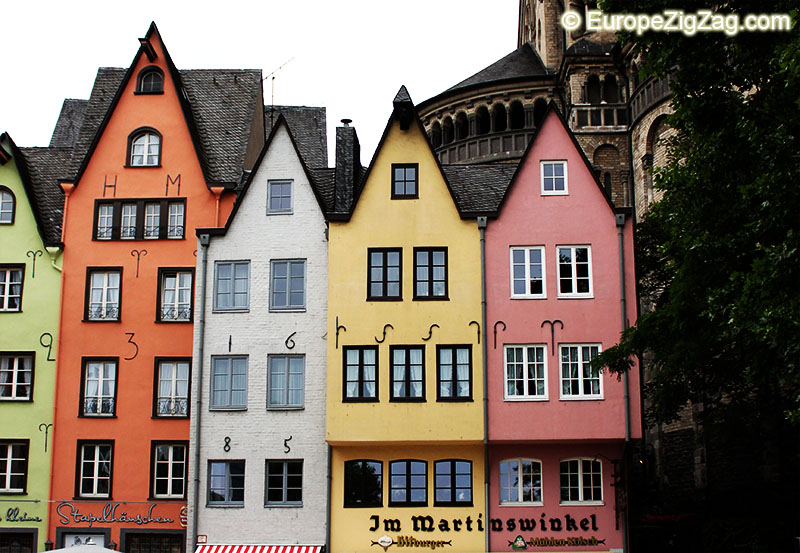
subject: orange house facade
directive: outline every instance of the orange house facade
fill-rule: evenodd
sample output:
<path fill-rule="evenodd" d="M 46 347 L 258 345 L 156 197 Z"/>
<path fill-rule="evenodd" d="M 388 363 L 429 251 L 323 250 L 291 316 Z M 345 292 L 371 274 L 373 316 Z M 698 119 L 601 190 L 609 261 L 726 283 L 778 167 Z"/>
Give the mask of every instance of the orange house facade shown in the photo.
<path fill-rule="evenodd" d="M 101 68 L 88 102 L 70 170 L 72 177 L 61 182 L 66 198 L 62 238 L 65 246 L 54 424 L 53 463 L 48 539 L 58 548 L 90 541 L 125 551 L 184 551 L 187 514 L 187 479 L 189 459 L 189 416 L 194 401 L 190 394 L 196 251 L 194 228 L 220 226 L 228 216 L 243 169 L 249 169 L 264 141 L 263 103 L 259 70 L 176 70 L 154 23 L 142 39 L 130 69 Z"/>

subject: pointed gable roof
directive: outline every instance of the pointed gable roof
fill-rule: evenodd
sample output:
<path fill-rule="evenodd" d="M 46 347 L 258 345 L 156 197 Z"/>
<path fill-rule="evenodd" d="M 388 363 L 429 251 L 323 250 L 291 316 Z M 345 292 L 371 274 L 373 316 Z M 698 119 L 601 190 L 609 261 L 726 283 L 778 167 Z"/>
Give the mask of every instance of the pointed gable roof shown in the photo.
<path fill-rule="evenodd" d="M 551 118 L 557 120 L 561 128 L 569 137 L 574 148 L 582 160 L 591 178 L 594 182 L 610 209 L 614 212 L 620 211 L 613 204 L 610 198 L 599 181 L 593 166 L 586 156 L 585 152 L 575 137 L 574 133 L 570 130 L 563 116 L 553 100 L 551 101 L 540 126 L 537 128 L 517 166 L 515 172 L 498 205 L 494 216 L 499 215 L 511 190 L 516 184 L 520 171 L 525 165 L 541 136 L 541 131 Z"/>
<path fill-rule="evenodd" d="M 63 192 L 58 185 L 57 176 L 70 157 L 70 150 L 66 148 L 18 148 L 7 132 L 0 135 L 0 144 L 7 142 L 11 157 L 15 160 L 18 171 L 41 238 L 45 246 L 61 246 L 60 240 L 64 198 Z"/>
<path fill-rule="evenodd" d="M 69 176 L 77 183 L 80 179 L 114 110 L 142 55 L 152 61 L 156 53 L 151 41 L 158 40 L 180 104 L 207 185 L 221 184 L 232 187 L 239 181 L 244 160 L 251 122 L 260 97 L 261 81 L 261 70 L 195 70 L 179 71 L 174 65 L 154 21 L 152 22 L 128 70 L 117 68 L 99 68 L 92 92 L 85 108 L 84 119 L 76 141 Z"/>

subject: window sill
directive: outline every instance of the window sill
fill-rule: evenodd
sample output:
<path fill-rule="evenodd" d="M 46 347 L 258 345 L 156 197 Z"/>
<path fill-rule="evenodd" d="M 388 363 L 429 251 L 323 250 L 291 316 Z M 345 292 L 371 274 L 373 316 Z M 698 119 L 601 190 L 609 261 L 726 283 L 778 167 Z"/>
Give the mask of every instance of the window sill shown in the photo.
<path fill-rule="evenodd" d="M 559 299 L 594 299 L 594 295 L 592 294 L 586 294 L 562 295 L 560 294 L 556 297 Z"/>
<path fill-rule="evenodd" d="M 544 196 L 567 196 L 569 195 L 568 191 L 541 191 L 541 195 Z"/>
<path fill-rule="evenodd" d="M 244 508 L 244 503 L 237 503 L 235 504 L 206 504 L 207 509 L 208 508 L 218 508 L 222 509 L 239 508 L 239 509 Z"/>
<path fill-rule="evenodd" d="M 127 168 L 142 169 L 152 169 L 161 168 L 162 166 L 160 163 L 155 165 L 132 165 L 128 163 L 126 163 L 123 167 Z"/>
<path fill-rule="evenodd" d="M 29 403 L 33 402 L 33 398 L 20 398 L 2 397 L 4 398 L 0 398 L 0 403 L 8 402 L 11 403 Z"/>
<path fill-rule="evenodd" d="M 348 509 L 353 508 L 379 508 L 383 507 L 383 503 L 371 503 L 367 504 L 344 504 L 343 507 Z"/>
<path fill-rule="evenodd" d="M 450 300 L 449 296 L 414 296 L 412 301 L 448 301 Z"/>
<path fill-rule="evenodd" d="M 145 96 L 146 95 L 162 95 L 164 94 L 163 90 L 161 91 L 134 91 L 134 95 L 141 95 Z"/>
<path fill-rule="evenodd" d="M 532 300 L 547 299 L 547 295 L 512 295 L 508 298 L 511 300 Z"/>
<path fill-rule="evenodd" d="M 473 397 L 461 398 L 441 397 L 437 397 L 437 402 L 473 402 Z"/>
<path fill-rule="evenodd" d="M 499 503 L 499 507 L 539 507 L 545 504 L 541 501 L 530 501 L 528 502 L 503 502 Z"/>
<path fill-rule="evenodd" d="M 151 419 L 158 420 L 169 420 L 173 419 L 182 420 L 186 420 L 190 418 L 190 415 L 186 414 L 187 415 L 155 415 L 151 416 Z"/>
<path fill-rule="evenodd" d="M 11 490 L 0 490 L 0 496 L 7 496 L 5 495 L 14 496 L 27 496 L 28 494 L 26 490 L 17 491 Z"/>
<path fill-rule="evenodd" d="M 550 400 L 547 396 L 542 397 L 532 396 L 518 396 L 514 397 L 505 397 L 503 401 L 507 402 L 545 402 Z"/>
<path fill-rule="evenodd" d="M 302 313 L 306 312 L 306 308 L 304 307 L 277 308 L 270 307 L 269 312 L 272 313 Z"/>
<path fill-rule="evenodd" d="M 246 308 L 219 309 L 219 308 L 212 309 L 212 314 L 235 313 L 250 313 L 249 307 Z"/>
<path fill-rule="evenodd" d="M 73 497 L 73 501 L 82 501 L 80 500 L 89 501 L 113 501 L 113 497 L 109 495 L 103 496 L 83 496 L 77 495 Z"/>
<path fill-rule="evenodd" d="M 266 214 L 267 216 L 282 215 L 293 215 L 293 211 L 267 211 Z"/>
<path fill-rule="evenodd" d="M 83 413 L 79 415 L 79 418 L 88 419 L 116 419 L 118 415 L 114 414 L 109 415 L 105 414 L 85 414 Z"/>
<path fill-rule="evenodd" d="M 473 501 L 465 502 L 434 502 L 433 506 L 436 507 L 473 507 Z"/>
<path fill-rule="evenodd" d="M 247 407 L 209 407 L 209 411 L 214 412 L 240 412 L 247 411 Z"/>
<path fill-rule="evenodd" d="M 427 401 L 425 397 L 390 397 L 389 402 L 392 403 L 424 403 Z"/>
<path fill-rule="evenodd" d="M 300 406 L 273 406 L 267 405 L 267 411 L 304 411 L 304 405 Z"/>
<path fill-rule="evenodd" d="M 22 313 L 22 311 L 21 309 L 17 310 L 8 310 L 2 309 L 4 310 L 0 310 L 0 313 Z"/>
<path fill-rule="evenodd" d="M 597 401 L 604 400 L 604 396 L 578 396 L 574 397 L 570 396 L 562 396 L 558 399 L 561 401 Z"/>
<path fill-rule="evenodd" d="M 398 508 L 424 508 L 428 506 L 428 502 L 411 502 L 405 503 L 389 502 L 388 505 L 389 507 Z"/>
<path fill-rule="evenodd" d="M 350 398 L 345 397 L 342 401 L 345 403 L 379 403 L 379 399 L 377 397 L 373 398 L 354 398 L 350 397 Z"/>
<path fill-rule="evenodd" d="M 384 297 L 376 296 L 374 297 L 368 296 L 365 301 L 372 302 L 400 302 L 403 300 L 402 297 Z"/>
<path fill-rule="evenodd" d="M 561 506 L 602 506 L 606 505 L 604 501 L 562 501 L 558 504 Z"/>
<path fill-rule="evenodd" d="M 90 319 L 84 318 L 83 317 L 82 322 L 87 323 L 119 323 L 121 319 Z"/>
<path fill-rule="evenodd" d="M 147 498 L 149 502 L 186 502 L 186 497 L 155 497 L 151 496 Z"/>
<path fill-rule="evenodd" d="M 193 319 L 176 319 L 172 320 L 168 319 L 164 320 L 156 319 L 153 323 L 160 324 L 168 324 L 193 323 Z"/>
<path fill-rule="evenodd" d="M 272 508 L 284 509 L 285 508 L 302 508 L 304 504 L 300 503 L 291 503 L 279 504 L 265 504 L 264 507 L 265 509 Z"/>

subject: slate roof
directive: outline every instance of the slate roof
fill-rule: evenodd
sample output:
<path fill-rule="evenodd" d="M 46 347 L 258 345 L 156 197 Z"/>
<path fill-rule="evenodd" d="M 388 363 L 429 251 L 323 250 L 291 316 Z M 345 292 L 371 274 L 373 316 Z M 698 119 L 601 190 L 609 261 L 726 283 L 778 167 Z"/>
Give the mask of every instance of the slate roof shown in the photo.
<path fill-rule="evenodd" d="M 538 55 L 530 44 L 526 43 L 501 59 L 445 91 L 445 93 L 467 88 L 476 87 L 494 82 L 528 78 L 548 75 L 547 71 Z"/>
<path fill-rule="evenodd" d="M 77 140 L 84 118 L 88 101 L 76 99 L 65 99 L 49 145 L 50 147 L 65 148 L 73 148 Z"/>
<path fill-rule="evenodd" d="M 188 98 L 201 144 L 198 154 L 204 173 L 210 182 L 221 182 L 238 183 L 241 177 L 250 127 L 260 90 L 261 72 L 257 70 L 200 70 L 179 70 L 180 80 Z M 100 68 L 84 112 L 84 116 L 69 168 L 69 177 L 76 175 L 114 99 L 127 71 L 121 68 Z"/>
<path fill-rule="evenodd" d="M 517 163 L 498 163 L 487 165 L 443 165 L 442 168 L 456 200 L 459 211 L 464 215 L 491 215 L 497 212 L 501 201 L 517 169 Z"/>
<path fill-rule="evenodd" d="M 64 195 L 58 184 L 58 179 L 70 158 L 71 148 L 63 148 L 34 147 L 35 148 L 18 148 L 22 158 L 18 163 L 26 190 L 44 243 L 48 245 L 60 242 L 64 200 Z"/>
<path fill-rule="evenodd" d="M 273 106 L 264 106 L 266 132 L 269 134 L 271 128 L 277 121 L 280 114 L 285 117 L 305 163 L 310 169 L 326 168 L 328 163 L 327 146 L 326 111 L 325 107 L 289 106 L 277 105 Z"/>
<path fill-rule="evenodd" d="M 310 168 L 309 172 L 323 201 L 325 205 L 325 210 L 326 214 L 332 212 L 334 208 L 335 182 L 335 168 Z"/>
<path fill-rule="evenodd" d="M 565 56 L 600 56 L 609 55 L 615 45 L 614 43 L 608 44 L 602 44 L 583 38 L 570 46 L 565 52 Z"/>

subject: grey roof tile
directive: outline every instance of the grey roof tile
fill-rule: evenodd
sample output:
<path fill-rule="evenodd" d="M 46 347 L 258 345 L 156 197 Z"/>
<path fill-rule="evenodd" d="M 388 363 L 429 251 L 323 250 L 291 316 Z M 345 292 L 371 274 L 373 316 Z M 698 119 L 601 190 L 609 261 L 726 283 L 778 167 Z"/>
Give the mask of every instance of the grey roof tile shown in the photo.
<path fill-rule="evenodd" d="M 459 211 L 463 214 L 492 214 L 497 212 L 503 197 L 517 168 L 517 163 L 498 163 L 483 165 L 443 165 L 442 169 L 449 183 L 456 200 Z"/>
<path fill-rule="evenodd" d="M 264 110 L 266 122 L 265 128 L 268 135 L 280 114 L 284 116 L 290 128 L 304 161 L 309 168 L 326 168 L 328 160 L 327 147 L 326 108 L 322 107 L 292 106 L 274 105 L 276 106 L 264 106 Z"/>
<path fill-rule="evenodd" d="M 450 88 L 446 92 L 482 85 L 498 81 L 503 81 L 547 75 L 547 71 L 536 53 L 530 45 L 526 43 L 514 51 L 468 78 Z"/>
<path fill-rule="evenodd" d="M 59 177 L 63 176 L 65 167 L 70 163 L 71 148 L 33 147 L 34 148 L 19 148 L 24 157 L 34 196 L 30 201 L 35 202 L 39 217 L 40 228 L 43 233 L 45 242 L 52 243 L 59 242 L 61 237 L 61 228 L 63 215 L 64 195 L 58 184 Z"/>
<path fill-rule="evenodd" d="M 51 147 L 60 147 L 71 148 L 75 146 L 82 126 L 88 101 L 77 99 L 65 99 L 49 145 Z"/>
<path fill-rule="evenodd" d="M 335 183 L 335 168 L 310 168 L 309 172 L 318 191 L 325 205 L 326 214 L 332 212 L 334 205 Z"/>

